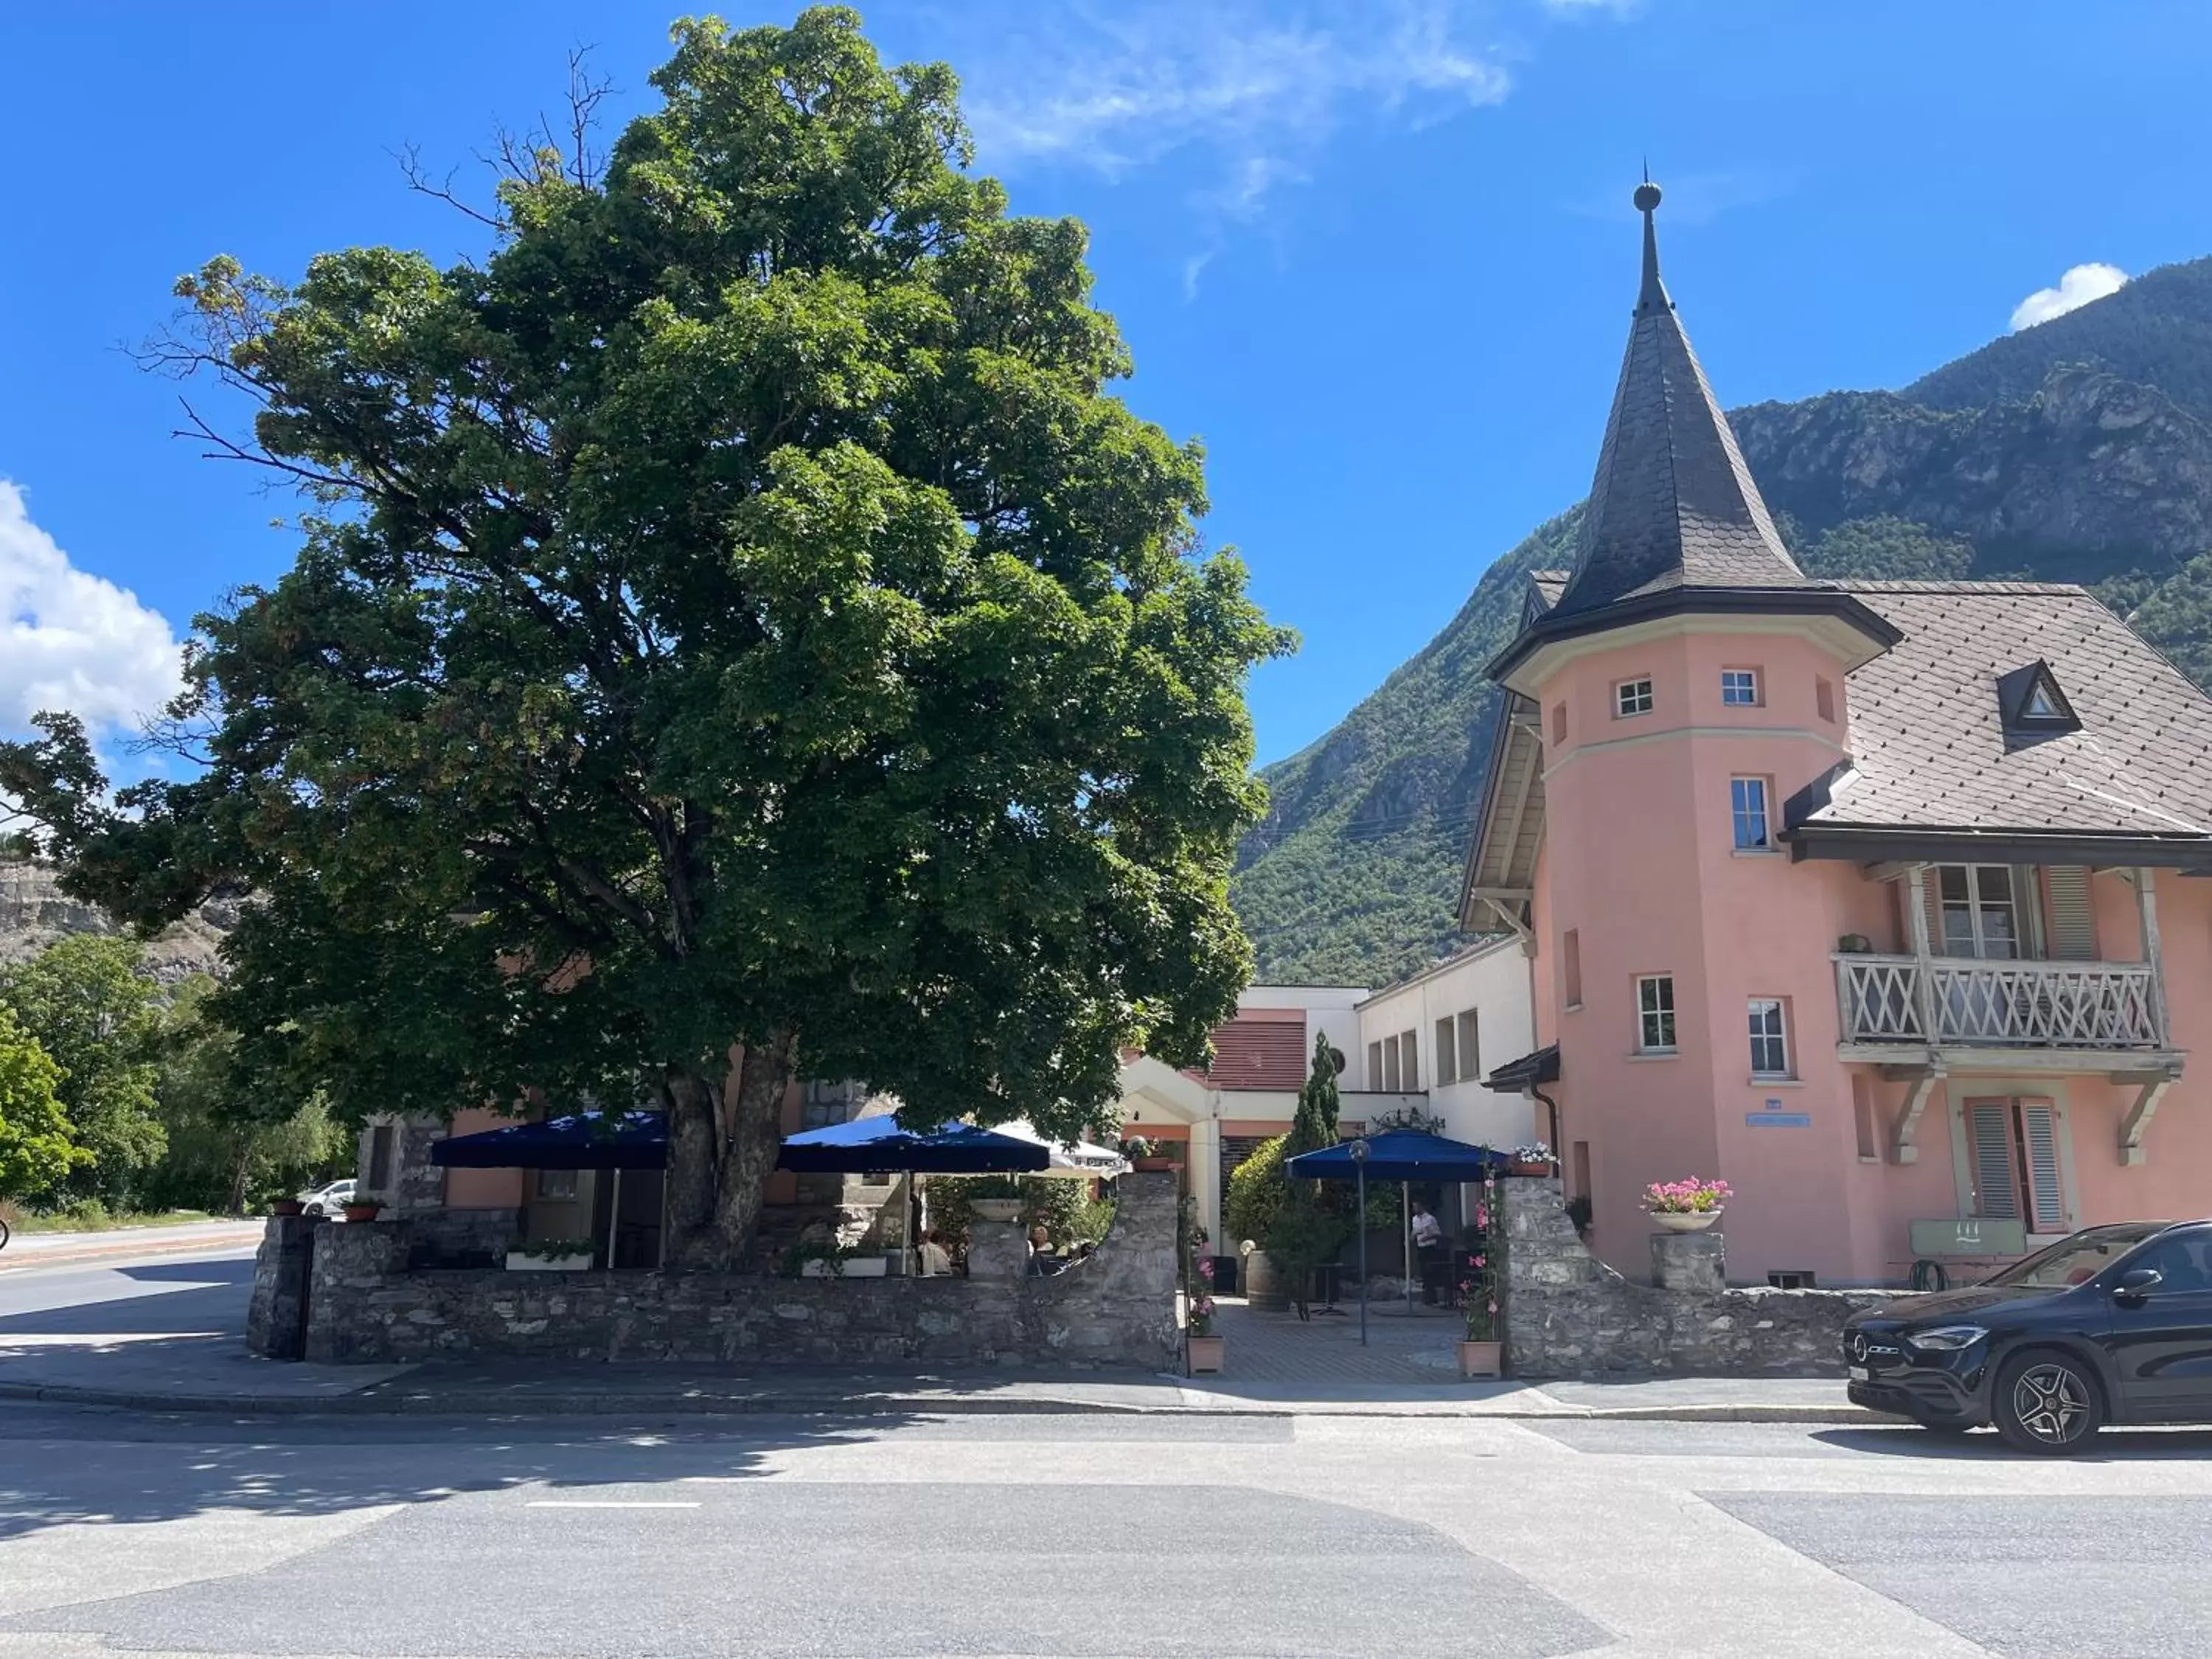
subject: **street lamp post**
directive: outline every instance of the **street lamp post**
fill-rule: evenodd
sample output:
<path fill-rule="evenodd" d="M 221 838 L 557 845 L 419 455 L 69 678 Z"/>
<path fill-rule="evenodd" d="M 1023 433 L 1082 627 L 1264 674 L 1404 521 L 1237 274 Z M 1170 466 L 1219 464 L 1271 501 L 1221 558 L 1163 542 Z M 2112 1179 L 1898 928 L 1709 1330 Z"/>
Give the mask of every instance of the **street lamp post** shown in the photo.
<path fill-rule="evenodd" d="M 1369 1141 L 1364 1136 L 1352 1142 L 1349 1153 L 1356 1166 L 1357 1190 L 1355 1223 L 1358 1234 L 1358 1257 L 1360 1282 L 1360 1340 L 1363 1346 L 1368 1344 L 1368 1282 L 1364 1194 L 1365 1166 L 1370 1152 Z"/>

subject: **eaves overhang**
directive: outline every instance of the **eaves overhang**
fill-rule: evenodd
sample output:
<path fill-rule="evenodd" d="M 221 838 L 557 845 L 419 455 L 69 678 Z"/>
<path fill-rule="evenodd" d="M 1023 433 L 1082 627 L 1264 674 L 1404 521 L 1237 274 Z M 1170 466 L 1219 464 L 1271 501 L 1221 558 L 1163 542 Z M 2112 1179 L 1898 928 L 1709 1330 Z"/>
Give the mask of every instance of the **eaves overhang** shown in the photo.
<path fill-rule="evenodd" d="M 1535 619 L 1486 669 L 1486 677 L 1533 696 L 1533 686 L 1515 684 L 1514 676 L 1546 647 L 1650 623 L 1686 617 L 1826 618 L 1842 624 L 1865 641 L 1863 653 L 1846 665 L 1846 672 L 1891 648 L 1905 637 L 1903 632 L 1854 595 L 1841 589 L 1811 586 L 1736 588 L 1678 586 L 1618 600 L 1592 610 L 1563 614 L 1555 609 Z"/>
<path fill-rule="evenodd" d="M 1848 824 L 1810 821 L 1786 828 L 1778 837 L 1796 861 L 1820 859 L 1874 863 L 1991 863 L 2024 865 L 2072 864 L 2101 867 L 2172 868 L 2190 874 L 2212 875 L 2212 837 L 2200 835 L 2148 836 L 2136 833 L 1950 826 Z"/>

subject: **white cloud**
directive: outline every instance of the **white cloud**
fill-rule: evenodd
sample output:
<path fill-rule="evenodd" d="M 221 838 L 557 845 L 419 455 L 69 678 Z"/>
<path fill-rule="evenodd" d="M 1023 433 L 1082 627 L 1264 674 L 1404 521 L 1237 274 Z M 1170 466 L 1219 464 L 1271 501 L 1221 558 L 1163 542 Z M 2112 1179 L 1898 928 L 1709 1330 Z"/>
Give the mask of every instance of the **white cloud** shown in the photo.
<path fill-rule="evenodd" d="M 1024 26 L 980 29 L 972 46 L 961 50 L 967 113 L 977 137 L 979 165 L 987 171 L 1012 171 L 1038 161 L 1083 165 L 1115 177 L 1190 147 L 1219 151 L 1224 195 L 1252 212 L 1273 182 L 1297 175 L 1296 156 L 1313 151 L 1347 118 L 1379 115 L 1419 123 L 1503 100 L 1511 83 L 1497 51 L 1468 38 L 1483 9 L 1464 0 L 1115 0 L 1112 3 L 1024 9 Z"/>
<path fill-rule="evenodd" d="M 21 489 L 0 478 L 0 731 L 21 731 L 40 709 L 65 709 L 77 714 L 94 729 L 132 726 L 157 711 L 180 687 L 180 648 L 165 618 L 114 583 L 76 568 L 54 539 L 31 520 Z"/>
<path fill-rule="evenodd" d="M 2056 287 L 2040 289 L 2027 295 L 2014 310 L 2010 321 L 2011 331 L 2016 331 L 2044 323 L 2117 292 L 2129 279 L 2127 274 L 2112 264 L 2089 262 L 2067 269 Z"/>

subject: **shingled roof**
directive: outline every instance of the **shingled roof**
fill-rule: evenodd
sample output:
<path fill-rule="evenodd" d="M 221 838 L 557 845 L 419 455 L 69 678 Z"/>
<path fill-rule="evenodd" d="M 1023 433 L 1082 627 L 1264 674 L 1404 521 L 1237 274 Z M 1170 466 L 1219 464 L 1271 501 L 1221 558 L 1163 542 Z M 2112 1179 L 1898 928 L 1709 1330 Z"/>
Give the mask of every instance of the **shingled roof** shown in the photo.
<path fill-rule="evenodd" d="M 1847 675 L 1850 763 L 1790 803 L 1788 838 L 1842 856 L 1854 836 L 1898 830 L 1965 836 L 2111 838 L 2168 842 L 2187 861 L 2212 858 L 2212 701 L 2082 587 L 2057 583 L 1846 583 L 1849 591 L 1902 633 L 1901 641 Z M 1998 683 L 2036 664 L 2046 665 L 2079 726 L 2027 736 L 2008 722 Z"/>
<path fill-rule="evenodd" d="M 1628 343 L 1581 531 L 1575 569 L 1554 610 L 1567 616 L 1674 587 L 1772 588 L 1809 585 L 1786 551 L 1660 277 L 1653 214 L 1661 193 L 1647 179 L 1634 197 L 1644 219 L 1642 283 Z"/>

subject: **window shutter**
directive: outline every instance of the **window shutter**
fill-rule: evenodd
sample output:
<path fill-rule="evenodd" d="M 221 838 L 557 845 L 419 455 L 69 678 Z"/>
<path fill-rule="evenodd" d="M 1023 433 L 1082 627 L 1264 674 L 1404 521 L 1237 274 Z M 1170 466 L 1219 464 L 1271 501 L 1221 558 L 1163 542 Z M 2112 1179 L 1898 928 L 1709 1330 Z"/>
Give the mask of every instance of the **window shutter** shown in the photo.
<path fill-rule="evenodd" d="M 2018 1218 L 2020 1212 L 2017 1185 L 2013 1171 L 2009 1101 L 1987 1101 L 1972 1103 L 1967 1110 L 1970 1153 L 1977 1194 L 1977 1214 L 1990 1218 Z"/>
<path fill-rule="evenodd" d="M 2032 1212 L 2031 1223 L 2035 1231 L 2057 1231 L 2065 1228 L 2062 1182 L 2059 1171 L 2055 1106 L 2050 1100 L 2023 1099 L 2019 1105 L 2027 1173 L 2027 1192 Z"/>
<path fill-rule="evenodd" d="M 2095 960 L 2099 957 L 2091 894 L 2089 870 L 2084 866 L 2052 866 L 2045 869 L 2050 956 L 2061 960 Z"/>

